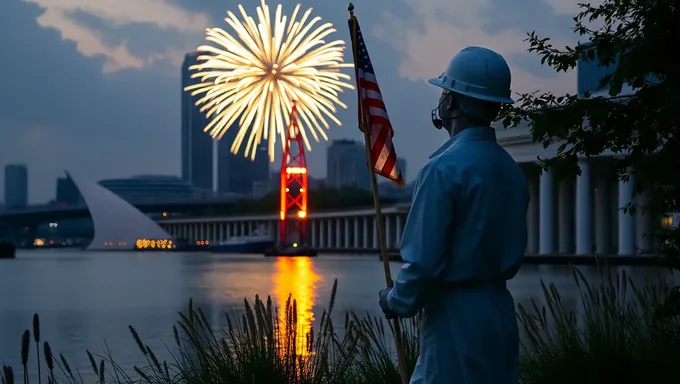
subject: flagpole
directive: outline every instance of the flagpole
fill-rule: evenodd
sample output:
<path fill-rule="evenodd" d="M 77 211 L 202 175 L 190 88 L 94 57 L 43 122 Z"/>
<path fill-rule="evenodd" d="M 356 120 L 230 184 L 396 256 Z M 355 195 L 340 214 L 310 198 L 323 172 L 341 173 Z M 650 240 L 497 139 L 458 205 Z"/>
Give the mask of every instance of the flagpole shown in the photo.
<path fill-rule="evenodd" d="M 356 48 L 356 18 L 353 12 L 355 7 L 349 2 L 348 9 L 350 16 L 350 20 L 353 20 L 352 41 L 352 49 L 354 58 L 355 80 L 357 83 L 357 88 L 359 115 L 358 117 L 360 128 L 364 135 L 364 139 L 367 158 L 367 166 L 371 181 L 372 191 L 378 235 L 381 257 L 383 264 L 386 283 L 388 288 L 392 288 L 394 284 L 391 275 L 384 229 L 382 212 L 374 166 L 373 158 L 371 148 L 371 142 L 370 129 L 366 124 L 361 93 L 361 88 L 359 83 L 358 70 L 356 66 L 358 59 Z M 402 384 L 409 384 L 409 376 L 406 364 L 406 356 L 404 348 L 400 321 L 398 318 L 393 320 L 393 328 L 399 368 Z"/>

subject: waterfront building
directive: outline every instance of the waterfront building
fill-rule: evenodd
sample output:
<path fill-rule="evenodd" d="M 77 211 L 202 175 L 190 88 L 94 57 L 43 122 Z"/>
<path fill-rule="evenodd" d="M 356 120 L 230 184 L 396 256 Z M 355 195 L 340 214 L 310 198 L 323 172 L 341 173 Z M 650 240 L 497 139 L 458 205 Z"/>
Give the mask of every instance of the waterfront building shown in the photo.
<path fill-rule="evenodd" d="M 10 209 L 18 209 L 25 208 L 28 203 L 28 174 L 26 165 L 20 164 L 8 164 L 4 170 L 4 190 L 5 206 Z"/>
<path fill-rule="evenodd" d="M 140 175 L 127 178 L 101 180 L 99 184 L 123 199 L 132 204 L 137 204 L 171 202 L 180 202 L 193 200 L 201 196 L 200 192 L 188 183 L 183 181 L 178 176 L 162 175 Z"/>
<path fill-rule="evenodd" d="M 197 188 L 213 191 L 213 167 L 214 145 L 213 140 L 209 134 L 203 131 L 204 127 L 208 124 L 208 120 L 195 104 L 200 97 L 194 96 L 184 90 L 187 86 L 195 84 L 201 79 L 192 79 L 191 75 L 194 71 L 188 69 L 193 65 L 197 64 L 199 53 L 195 52 L 186 55 L 182 65 L 181 96 L 181 176 L 184 181 Z"/>
<path fill-rule="evenodd" d="M 342 139 L 333 141 L 327 150 L 327 172 L 326 185 L 331 188 L 339 189 L 345 187 L 354 187 L 364 189 L 371 189 L 370 180 L 366 165 L 366 150 L 364 144 L 354 140 Z"/>

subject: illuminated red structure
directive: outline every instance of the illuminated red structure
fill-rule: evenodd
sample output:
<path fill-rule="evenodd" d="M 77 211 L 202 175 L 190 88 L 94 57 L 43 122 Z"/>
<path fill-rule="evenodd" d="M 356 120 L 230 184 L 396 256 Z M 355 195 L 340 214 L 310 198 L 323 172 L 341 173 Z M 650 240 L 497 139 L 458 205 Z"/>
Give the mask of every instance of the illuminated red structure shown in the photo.
<path fill-rule="evenodd" d="M 308 179 L 307 166 L 303 142 L 298 125 L 296 104 L 294 103 L 291 111 L 289 123 L 287 129 L 280 174 L 280 236 L 278 245 L 281 249 L 292 246 L 297 247 L 306 243 L 307 205 L 307 193 Z"/>

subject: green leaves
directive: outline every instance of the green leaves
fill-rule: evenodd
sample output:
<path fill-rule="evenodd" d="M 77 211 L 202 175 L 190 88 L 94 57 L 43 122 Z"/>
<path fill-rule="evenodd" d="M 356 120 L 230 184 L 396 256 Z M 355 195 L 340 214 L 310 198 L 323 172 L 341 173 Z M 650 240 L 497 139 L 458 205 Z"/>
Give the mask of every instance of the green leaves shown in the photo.
<path fill-rule="evenodd" d="M 542 163 L 564 164 L 575 163 L 578 158 L 595 156 L 616 154 L 616 173 L 619 178 L 627 177 L 631 168 L 635 174 L 636 191 L 650 191 L 652 200 L 646 208 L 656 215 L 680 211 L 680 178 L 676 175 L 680 166 L 680 130 L 680 69 L 675 60 L 680 52 L 680 45 L 670 43 L 680 36 L 680 3 L 672 0 L 605 0 L 599 5 L 581 5 L 581 12 L 574 17 L 573 31 L 585 42 L 562 49 L 554 48 L 549 37 L 538 36 L 534 31 L 527 35 L 528 50 L 536 54 L 542 63 L 559 72 L 571 71 L 581 63 L 605 72 L 596 89 L 598 97 L 588 92 L 580 98 L 574 95 L 555 95 L 549 92 L 534 92 L 520 95 L 515 106 L 503 108 L 499 118 L 506 127 L 515 126 L 525 121 L 529 123 L 534 141 L 546 147 L 557 145 L 556 155 L 550 159 L 541 159 Z M 668 255 L 680 253 L 674 239 L 680 237 L 679 232 L 656 228 L 656 234 L 664 245 L 661 251 Z M 565 166 L 575 171 L 575 167 Z"/>

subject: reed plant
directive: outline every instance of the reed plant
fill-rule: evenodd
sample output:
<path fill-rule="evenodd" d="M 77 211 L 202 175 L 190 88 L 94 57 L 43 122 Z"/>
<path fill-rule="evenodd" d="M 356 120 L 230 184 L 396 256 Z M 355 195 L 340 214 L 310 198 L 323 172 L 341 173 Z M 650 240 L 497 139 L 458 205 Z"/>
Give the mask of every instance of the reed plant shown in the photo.
<path fill-rule="evenodd" d="M 557 287 L 541 282 L 545 305 L 539 306 L 534 299 L 530 309 L 519 305 L 517 313 L 520 329 L 524 331 L 520 369 L 521 382 L 527 384 L 615 383 L 619 384 L 666 383 L 677 383 L 680 372 L 677 365 L 680 360 L 680 320 L 676 317 L 668 317 L 661 319 L 655 315 L 670 287 L 660 279 L 658 283 L 646 284 L 642 287 L 637 287 L 625 272 L 613 275 L 608 268 L 600 268 L 600 281 L 591 284 L 578 269 L 573 268 L 573 277 L 580 295 L 581 308 L 575 311 L 566 309 Z"/>
<path fill-rule="evenodd" d="M 244 299 L 243 313 L 226 316 L 226 330 L 214 331 L 200 308 L 194 308 L 192 301 L 173 329 L 173 342 L 166 347 L 170 360 L 163 361 L 146 345 L 136 330 L 130 327 L 133 340 L 146 362 L 143 366 L 120 367 L 107 349 L 101 356 L 86 352 L 97 383 L 198 384 L 400 384 L 392 338 L 394 330 L 383 318 L 349 312 L 344 315 L 342 337 L 336 331 L 332 318 L 337 288 L 335 280 L 328 308 L 322 313 L 316 328 L 303 332 L 298 320 L 296 301 L 290 297 L 282 308 L 276 307 L 270 298 L 263 300 L 256 296 L 253 302 Z M 625 273 L 614 276 L 603 271 L 601 282 L 590 283 L 574 268 L 574 277 L 583 305 L 579 311 L 567 310 L 556 287 L 541 282 L 545 306 L 533 301 L 529 308 L 518 305 L 518 321 L 524 333 L 520 370 L 521 382 L 526 384 L 597 383 L 677 383 L 677 362 L 680 357 L 680 324 L 677 318 L 657 319 L 654 314 L 668 288 L 663 282 L 637 288 Z M 36 349 L 38 379 L 40 383 L 85 384 L 78 370 L 72 369 L 63 355 L 54 356 L 47 341 L 40 347 L 40 322 L 36 313 L 32 333 L 27 329 L 22 338 L 21 353 L 22 373 L 15 372 L 12 367 L 4 366 L 0 375 L 2 384 L 29 383 L 29 352 L 32 344 Z M 418 332 L 420 317 L 401 321 L 409 371 L 413 370 L 419 351 Z M 43 373 L 40 363 L 43 358 L 46 367 Z"/>

